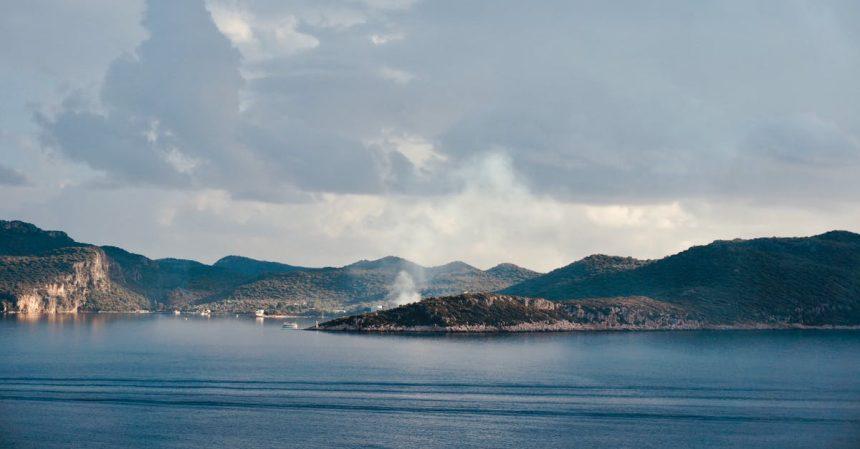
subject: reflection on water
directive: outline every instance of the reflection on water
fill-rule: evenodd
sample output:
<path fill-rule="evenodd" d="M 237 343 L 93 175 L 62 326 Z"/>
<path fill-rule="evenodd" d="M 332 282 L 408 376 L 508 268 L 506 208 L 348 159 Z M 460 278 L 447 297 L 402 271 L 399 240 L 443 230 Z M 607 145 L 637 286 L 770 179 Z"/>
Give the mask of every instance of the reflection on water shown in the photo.
<path fill-rule="evenodd" d="M 380 447 L 725 447 L 730 448 L 857 447 L 860 425 L 860 331 L 722 331 L 443 335 L 344 334 L 291 330 L 283 324 L 297 322 L 302 327 L 313 326 L 313 320 L 161 314 L 80 314 L 33 317 L 13 314 L 0 319 L 0 447 L 52 448 L 57 447 Z"/>

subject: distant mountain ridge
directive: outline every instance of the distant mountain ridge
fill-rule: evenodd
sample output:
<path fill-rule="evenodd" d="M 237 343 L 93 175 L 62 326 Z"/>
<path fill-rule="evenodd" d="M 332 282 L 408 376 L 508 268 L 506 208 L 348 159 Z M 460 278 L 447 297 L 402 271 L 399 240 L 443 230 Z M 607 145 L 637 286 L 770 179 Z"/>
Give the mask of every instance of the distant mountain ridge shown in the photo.
<path fill-rule="evenodd" d="M 281 273 L 309 269 L 309 268 L 268 261 L 263 261 L 241 256 L 231 255 L 220 259 L 213 264 L 214 267 L 219 267 L 246 275 L 255 276 L 272 273 Z"/>
<path fill-rule="evenodd" d="M 75 246 L 84 246 L 71 239 L 66 233 L 59 231 L 44 231 L 32 224 L 19 221 L 0 221 L 0 254 L 7 255 L 36 255 L 46 251 Z"/>
<path fill-rule="evenodd" d="M 355 306 L 384 303 L 392 299 L 392 286 L 400 273 L 406 273 L 413 284 L 415 292 L 421 296 L 453 295 L 469 291 L 494 291 L 540 274 L 511 264 L 508 269 L 491 269 L 485 271 L 459 261 L 433 267 L 425 267 L 397 256 L 389 256 L 374 260 L 363 260 L 338 268 L 297 269 L 276 273 L 243 283 L 223 297 L 213 297 L 211 307 L 215 310 L 242 308 L 253 302 L 274 308 L 282 308 L 285 304 L 308 303 L 320 304 L 332 308 L 345 308 Z"/>
<path fill-rule="evenodd" d="M 503 294 L 530 296 L 545 296 L 552 299 L 555 292 L 562 291 L 567 287 L 589 278 L 605 274 L 629 270 L 641 267 L 652 261 L 646 260 L 641 260 L 630 257 L 610 256 L 598 254 L 589 256 L 541 276 L 534 276 L 503 290 Z"/>
<path fill-rule="evenodd" d="M 463 308 L 473 304 L 485 313 L 496 314 L 495 299 L 482 295 L 480 301 L 468 295 L 493 293 L 510 298 L 542 298 L 566 304 L 562 320 L 580 326 L 610 326 L 617 322 L 637 328 L 669 323 L 685 326 L 778 326 L 860 325 L 860 235 L 846 231 L 833 231 L 810 237 L 720 240 L 656 260 L 639 260 L 628 257 L 593 255 L 543 275 L 508 263 L 484 271 L 459 261 L 429 268 L 395 256 L 359 261 L 342 267 L 308 268 L 229 255 L 212 265 L 184 259 L 152 259 L 111 246 L 96 246 L 77 242 L 61 231 L 44 231 L 31 224 L 18 221 L 0 221 L 0 304 L 5 312 L 46 312 L 166 310 L 244 312 L 263 309 L 270 313 L 353 312 L 416 297 L 456 298 L 424 310 L 444 310 L 465 325 L 477 316 Z M 508 323 L 485 317 L 489 327 L 518 326 L 515 312 Z M 519 299 L 497 303 L 516 310 Z M 540 316 L 523 309 L 527 320 Z M 397 327 L 396 319 L 384 325 Z M 384 315 L 386 320 L 401 315 Z"/>
<path fill-rule="evenodd" d="M 401 271 L 410 274 L 418 294 L 454 294 L 466 291 L 480 291 L 504 288 L 538 273 L 513 265 L 505 269 L 481 270 L 459 261 L 437 267 L 424 267 L 404 259 L 391 256 L 372 261 L 360 261 L 343 267 L 309 268 L 236 256 L 227 256 L 210 265 L 183 259 L 152 259 L 112 246 L 102 247 L 76 242 L 61 231 L 45 231 L 31 224 L 18 221 L 0 221 L 0 301 L 4 311 L 121 311 L 182 309 L 187 310 L 211 309 L 218 312 L 246 312 L 261 309 L 274 313 L 301 313 L 310 310 L 331 310 L 369 306 L 387 300 L 396 277 Z"/>
<path fill-rule="evenodd" d="M 810 237 L 719 240 L 707 245 L 695 246 L 685 251 L 655 261 L 623 262 L 619 258 L 612 259 L 608 270 L 589 270 L 587 259 L 501 290 L 506 294 L 562 300 L 611 297 L 642 296 L 677 305 L 721 323 L 748 322 L 819 324 L 860 324 L 860 235 L 846 231 L 833 231 Z"/>
<path fill-rule="evenodd" d="M 657 260 L 644 261 L 626 257 L 593 255 L 543 275 L 531 278 L 493 294 L 471 294 L 432 298 L 393 309 L 336 319 L 319 325 L 318 330 L 378 332 L 495 332 L 644 329 L 766 328 L 860 326 L 860 235 L 846 231 L 832 231 L 811 237 L 718 240 Z"/>

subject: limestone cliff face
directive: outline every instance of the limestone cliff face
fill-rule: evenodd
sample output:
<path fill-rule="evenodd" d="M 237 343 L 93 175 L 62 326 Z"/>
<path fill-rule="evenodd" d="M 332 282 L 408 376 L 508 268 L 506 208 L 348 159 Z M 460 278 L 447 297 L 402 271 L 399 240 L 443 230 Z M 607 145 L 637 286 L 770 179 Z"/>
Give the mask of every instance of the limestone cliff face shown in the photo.
<path fill-rule="evenodd" d="M 4 295 L 7 299 L 4 308 L 14 310 L 20 313 L 74 313 L 83 308 L 91 297 L 108 294 L 111 290 L 111 282 L 108 275 L 109 263 L 104 253 L 98 248 L 88 247 L 50 253 L 42 256 L 4 257 L 0 269 L 0 275 L 8 274 L 9 267 L 28 267 L 28 270 L 15 270 L 17 275 L 14 285 L 6 282 Z"/>

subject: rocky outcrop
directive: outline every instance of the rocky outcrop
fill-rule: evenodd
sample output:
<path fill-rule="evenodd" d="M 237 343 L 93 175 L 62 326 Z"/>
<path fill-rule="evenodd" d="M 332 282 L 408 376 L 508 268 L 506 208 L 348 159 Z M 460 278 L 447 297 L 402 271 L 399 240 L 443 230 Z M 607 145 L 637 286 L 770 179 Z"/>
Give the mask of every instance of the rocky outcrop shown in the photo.
<path fill-rule="evenodd" d="M 705 325 L 706 321 L 704 317 L 677 306 L 645 297 L 632 297 L 601 298 L 588 300 L 570 301 L 561 303 L 570 316 L 569 320 L 579 326 L 585 328 L 616 329 L 672 329 L 699 328 Z"/>

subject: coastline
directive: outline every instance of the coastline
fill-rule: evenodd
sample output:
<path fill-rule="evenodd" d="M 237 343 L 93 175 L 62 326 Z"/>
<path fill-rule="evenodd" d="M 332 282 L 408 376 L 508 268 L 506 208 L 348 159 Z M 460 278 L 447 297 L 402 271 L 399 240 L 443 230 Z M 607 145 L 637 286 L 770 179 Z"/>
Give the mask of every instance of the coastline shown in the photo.
<path fill-rule="evenodd" d="M 49 312 L 28 312 L 10 311 L 0 312 L 0 316 L 7 315 L 34 316 L 62 316 L 85 315 L 103 315 L 107 314 L 118 315 L 133 315 L 158 314 L 175 316 L 174 311 L 157 311 L 139 310 L 137 311 L 71 311 Z M 307 319 L 324 318 L 328 315 L 266 315 L 261 317 L 255 316 L 254 312 L 212 312 L 208 315 L 204 315 L 199 312 L 181 312 L 181 316 L 232 316 L 236 315 L 254 318 L 293 319 Z"/>
<path fill-rule="evenodd" d="M 777 324 L 757 323 L 733 324 L 709 324 L 681 326 L 667 326 L 663 327 L 622 325 L 621 326 L 585 325 L 567 322 L 568 323 L 530 323 L 507 326 L 463 325 L 446 327 L 428 326 L 391 326 L 360 328 L 354 326 L 310 327 L 303 330 L 312 331 L 379 334 L 418 334 L 422 333 L 445 334 L 462 334 L 545 333 L 606 332 L 631 332 L 652 331 L 656 332 L 709 330 L 713 331 L 732 330 L 860 330 L 860 325 L 807 325 L 796 323 Z"/>

